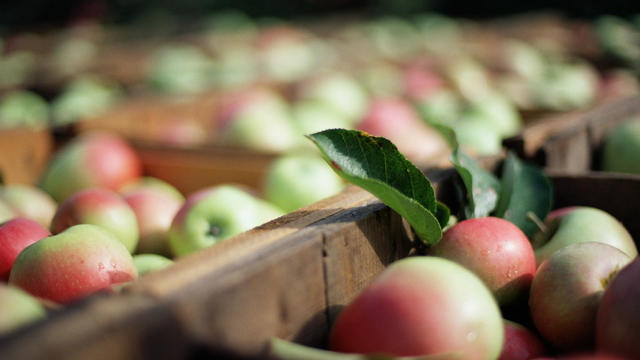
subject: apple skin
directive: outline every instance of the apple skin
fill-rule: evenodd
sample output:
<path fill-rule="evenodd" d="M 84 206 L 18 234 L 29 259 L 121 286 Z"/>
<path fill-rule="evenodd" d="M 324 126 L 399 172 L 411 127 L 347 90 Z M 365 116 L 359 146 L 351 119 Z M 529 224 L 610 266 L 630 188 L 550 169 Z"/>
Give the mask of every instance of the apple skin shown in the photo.
<path fill-rule="evenodd" d="M 429 255 L 443 257 L 463 265 L 482 279 L 493 294 L 500 305 L 506 305 L 521 299 L 526 299 L 527 294 L 536 269 L 535 257 L 532 246 L 524 233 L 514 224 L 506 220 L 495 217 L 485 217 L 464 220 L 454 225 L 445 231 L 441 240 L 428 250 Z"/>
<path fill-rule="evenodd" d="M 640 288 L 638 284 L 640 280 L 640 260 L 636 259 L 620 270 L 607 286 L 598 309 L 596 321 L 596 342 L 598 350 L 608 352 L 632 359 L 640 358 L 640 343 L 638 335 L 640 331 L 640 313 L 637 308 L 640 301 Z"/>
<path fill-rule="evenodd" d="M 138 276 L 141 277 L 151 272 L 158 271 L 167 267 L 175 263 L 170 259 L 161 255 L 155 254 L 138 254 L 133 256 L 133 261 L 138 273 Z"/>
<path fill-rule="evenodd" d="M 269 167 L 266 174 L 264 189 L 266 199 L 287 213 L 325 198 L 335 195 L 344 189 L 345 183 L 319 156 L 307 154 L 292 154 L 282 156 L 276 159 Z"/>
<path fill-rule="evenodd" d="M 121 137 L 112 133 L 102 132 L 82 133 L 55 154 L 41 180 L 41 187 L 59 203 L 79 190 L 95 187 L 102 187 L 116 191 L 125 184 L 141 176 L 142 170 L 140 159 L 132 147 Z"/>
<path fill-rule="evenodd" d="M 13 208 L 17 216 L 29 218 L 36 221 L 48 229 L 57 208 L 57 204 L 51 196 L 39 188 L 34 186 L 19 184 L 12 184 L 8 185 L 0 186 L 0 199 Z"/>
<path fill-rule="evenodd" d="M 629 120 L 613 129 L 605 138 L 603 142 L 602 165 L 602 170 L 610 172 L 618 172 L 625 173 L 640 174 L 640 162 L 636 156 L 640 150 L 640 121 L 636 120 Z"/>
<path fill-rule="evenodd" d="M 123 192 L 123 198 L 133 211 L 136 216 L 139 232 L 139 240 L 136 251 L 139 253 L 149 253 L 170 256 L 170 252 L 168 240 L 168 232 L 174 217 L 184 202 L 184 198 L 177 190 L 167 183 L 163 185 L 155 184 L 151 181 L 128 189 Z M 169 190 L 163 187 L 171 187 Z"/>
<path fill-rule="evenodd" d="M 18 287 L 8 285 L 4 283 L 0 283 L 0 310 L 0 336 L 7 334 L 17 329 L 37 321 L 46 317 L 46 311 L 42 305 L 38 301 L 38 300 Z"/>
<path fill-rule="evenodd" d="M 92 188 L 77 192 L 60 204 L 52 221 L 51 230 L 53 234 L 57 234 L 74 225 L 81 224 L 91 224 L 99 226 L 113 233 L 125 246 L 131 254 L 135 251 L 139 240 L 139 233 L 136 215 L 132 209 L 119 194 L 105 188 Z"/>
<path fill-rule="evenodd" d="M 1 199 L 0 200 L 0 222 L 4 222 L 9 220 L 17 216 L 14 210 L 6 203 Z"/>
<path fill-rule="evenodd" d="M 612 276 L 631 261 L 630 257 L 620 250 L 607 244 L 596 242 L 584 242 L 569 245 L 557 251 L 539 266 L 532 283 L 530 293 L 529 306 L 532 319 L 541 336 L 557 348 L 567 351 L 589 350 L 593 348 L 596 328 L 596 314 L 607 283 Z"/>
<path fill-rule="evenodd" d="M 447 259 L 428 256 L 403 258 L 390 265 L 340 313 L 330 332 L 329 347 L 333 351 L 368 354 L 386 354 L 398 356 L 409 356 L 445 353 L 459 353 L 463 359 L 494 359 L 498 357 L 502 347 L 504 330 L 499 308 L 490 292 L 479 278 L 463 267 Z"/>
<path fill-rule="evenodd" d="M 42 239 L 51 235 L 47 228 L 35 221 L 30 219 L 18 217 L 0 224 L 0 280 L 4 281 L 8 280 L 11 269 L 16 258 L 21 251 L 28 246 Z"/>
<path fill-rule="evenodd" d="M 505 339 L 501 354 L 498 360 L 526 360 L 545 356 L 546 352 L 544 344 L 536 334 L 524 326 L 520 324 L 504 319 L 504 329 Z"/>
<path fill-rule="evenodd" d="M 638 252 L 632 237 L 619 221 L 605 211 L 590 207 L 580 206 L 574 208 L 563 216 L 555 217 L 546 222 L 548 231 L 535 234 L 531 239 L 535 253 L 538 266 L 553 253 L 567 245 L 579 242 L 599 242 L 608 244 L 618 248 L 632 258 L 637 257 Z"/>
<path fill-rule="evenodd" d="M 120 241 L 110 232 L 98 226 L 87 224 L 80 224 L 71 227 L 59 234 L 45 238 L 24 249 L 17 257 L 10 275 L 9 284 L 18 286 L 35 296 L 50 300 L 57 303 L 65 304 L 118 284 L 136 280 L 138 276 L 130 253 Z"/>
<path fill-rule="evenodd" d="M 365 115 L 369 101 L 369 97 L 364 87 L 355 79 L 347 74 L 337 72 L 320 77 L 315 78 L 303 83 L 299 91 L 298 98 L 300 99 L 316 101 L 327 105 L 339 114 L 350 126 L 354 126 Z"/>
<path fill-rule="evenodd" d="M 183 256 L 213 245 L 223 240 L 255 227 L 282 215 L 282 211 L 269 203 L 256 197 L 233 185 L 220 185 L 203 189 L 188 196 L 186 200 L 174 218 L 169 230 L 169 245 L 173 256 L 178 257 Z"/>

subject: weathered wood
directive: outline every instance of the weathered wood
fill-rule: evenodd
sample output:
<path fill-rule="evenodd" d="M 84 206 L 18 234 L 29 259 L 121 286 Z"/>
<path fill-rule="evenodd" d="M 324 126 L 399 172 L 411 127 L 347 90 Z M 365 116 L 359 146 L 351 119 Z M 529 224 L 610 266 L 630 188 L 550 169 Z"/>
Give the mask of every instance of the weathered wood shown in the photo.
<path fill-rule="evenodd" d="M 5 183 L 36 184 L 46 167 L 53 150 L 53 139 L 48 130 L 34 130 L 17 128 L 17 129 L 0 130 L 0 169 Z"/>

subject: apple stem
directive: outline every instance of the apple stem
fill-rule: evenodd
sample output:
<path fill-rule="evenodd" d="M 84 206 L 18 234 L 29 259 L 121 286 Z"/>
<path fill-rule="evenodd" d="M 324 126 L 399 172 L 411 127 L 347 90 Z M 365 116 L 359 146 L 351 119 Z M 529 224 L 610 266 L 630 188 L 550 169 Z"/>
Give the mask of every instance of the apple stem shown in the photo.
<path fill-rule="evenodd" d="M 541 232 L 546 233 L 547 233 L 548 229 L 546 225 L 544 223 L 534 212 L 530 211 L 526 213 L 526 215 L 528 219 L 529 219 L 535 223 L 535 224 Z"/>

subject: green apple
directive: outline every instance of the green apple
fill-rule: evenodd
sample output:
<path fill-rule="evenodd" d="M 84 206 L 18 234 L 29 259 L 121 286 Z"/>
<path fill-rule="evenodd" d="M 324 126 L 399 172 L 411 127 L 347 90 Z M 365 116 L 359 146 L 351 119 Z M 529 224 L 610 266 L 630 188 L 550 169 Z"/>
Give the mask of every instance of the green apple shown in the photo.
<path fill-rule="evenodd" d="M 576 207 L 561 215 L 546 221 L 546 230 L 536 233 L 532 238 L 532 242 L 535 252 L 538 266 L 558 250 L 573 243 L 588 242 L 601 242 L 617 248 L 633 259 L 637 257 L 638 252 L 633 239 L 622 223 L 605 211 L 591 207 L 581 206 Z"/>
<path fill-rule="evenodd" d="M 474 154 L 481 156 L 498 154 L 502 148 L 502 140 L 500 136 L 493 126 L 484 121 L 473 116 L 466 115 L 451 125 L 461 146 Z"/>
<path fill-rule="evenodd" d="M 112 81 L 92 75 L 79 77 L 65 87 L 62 93 L 57 96 L 52 102 L 52 119 L 54 125 L 66 125 L 92 117 L 103 113 L 112 107 L 122 97 L 122 91 L 117 83 Z"/>
<path fill-rule="evenodd" d="M 542 108 L 559 111 L 564 111 L 579 108 L 583 108 L 591 104 L 596 99 L 599 82 L 598 75 L 591 65 L 584 63 L 553 63 L 548 68 L 544 78 L 540 81 L 534 83 L 534 92 L 538 103 Z"/>
<path fill-rule="evenodd" d="M 522 120 L 515 105 L 505 97 L 497 93 L 494 93 L 479 100 L 472 101 L 469 105 L 464 115 L 484 122 L 491 126 L 498 135 L 502 138 L 510 137 L 518 133 L 523 128 Z"/>
<path fill-rule="evenodd" d="M 266 199 L 286 212 L 290 212 L 338 193 L 344 189 L 345 183 L 326 163 L 323 159 L 314 154 L 293 154 L 279 157 L 268 168 L 265 178 L 264 192 Z"/>
<path fill-rule="evenodd" d="M 186 45 L 177 45 L 171 46 L 167 45 L 157 50 L 152 56 L 149 69 L 147 76 L 147 81 L 153 89 L 163 92 L 189 94 L 201 92 L 211 87 L 215 72 L 215 65 L 212 59 L 201 50 L 194 46 Z"/>
<path fill-rule="evenodd" d="M 38 301 L 38 300 L 18 287 L 8 285 L 0 282 L 0 336 L 37 321 L 46 317 L 46 312 L 44 308 Z"/>
<path fill-rule="evenodd" d="M 174 218 L 170 227 L 168 236 L 170 249 L 173 255 L 177 257 L 186 255 L 212 245 L 271 220 L 283 214 L 281 210 L 263 200 L 256 197 L 237 187 L 230 185 L 220 185 L 203 189 L 189 196 Z"/>
<path fill-rule="evenodd" d="M 332 128 L 344 128 L 348 129 L 353 127 L 351 123 L 347 118 L 325 103 L 314 100 L 301 100 L 294 103 L 292 106 L 293 123 L 299 135 L 299 143 L 297 147 L 302 149 L 315 150 L 315 146 L 303 136 L 324 130 Z"/>
<path fill-rule="evenodd" d="M 140 277 L 145 275 L 145 274 L 163 269 L 173 264 L 173 261 L 170 259 L 161 255 L 155 254 L 138 254 L 133 256 L 133 261 L 138 273 Z"/>
<path fill-rule="evenodd" d="M 21 126 L 32 128 L 44 128 L 48 126 L 49 118 L 49 107 L 46 101 L 40 96 L 30 91 L 24 90 L 16 90 L 4 96 L 0 99 L 0 128 L 9 128 Z"/>
<path fill-rule="evenodd" d="M 417 100 L 416 105 L 422 117 L 429 123 L 437 123 L 451 126 L 460 115 L 463 109 L 463 104 L 462 100 L 456 93 L 449 89 L 441 89 L 423 100 Z"/>
<path fill-rule="evenodd" d="M 367 110 L 369 98 L 365 90 L 356 79 L 347 74 L 337 72 L 313 80 L 304 84 L 300 94 L 300 98 L 313 100 L 325 103 L 341 114 L 349 121 L 352 126 L 362 118 Z"/>
<path fill-rule="evenodd" d="M 640 174 L 640 158 L 637 157 L 640 152 L 640 118 L 638 119 L 630 119 L 612 130 L 603 140 L 602 165 L 602 170 L 606 171 L 627 173 Z"/>
<path fill-rule="evenodd" d="M 52 197 L 41 189 L 35 186 L 20 184 L 11 184 L 0 186 L 0 200 L 11 207 L 18 216 L 25 217 L 36 221 L 48 229 L 57 208 L 57 204 Z"/>

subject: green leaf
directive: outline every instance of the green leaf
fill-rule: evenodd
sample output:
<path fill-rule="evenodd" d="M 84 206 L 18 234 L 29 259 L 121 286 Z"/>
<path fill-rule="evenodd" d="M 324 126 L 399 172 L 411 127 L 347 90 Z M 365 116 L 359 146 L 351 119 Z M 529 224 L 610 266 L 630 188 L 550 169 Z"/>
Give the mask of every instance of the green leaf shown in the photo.
<path fill-rule="evenodd" d="M 280 360 L 444 360 L 463 359 L 462 354 L 456 353 L 451 353 L 406 357 L 396 357 L 385 355 L 369 355 L 341 353 L 309 347 L 277 338 L 271 338 L 270 349 L 271 355 Z"/>
<path fill-rule="evenodd" d="M 441 228 L 443 229 L 448 225 L 450 218 L 450 210 L 445 204 L 438 201 L 437 204 L 437 210 L 435 215 L 439 223 Z"/>
<path fill-rule="evenodd" d="M 490 172 L 481 168 L 475 160 L 464 153 L 459 149 L 455 149 L 451 157 L 451 160 L 462 180 L 466 191 L 464 205 L 464 212 L 465 218 L 474 218 L 487 216 L 495 209 L 498 199 L 498 195 L 500 191 L 500 181 Z"/>
<path fill-rule="evenodd" d="M 540 219 L 544 219 L 551 209 L 552 203 L 552 186 L 550 181 L 542 169 L 536 166 L 522 162 L 515 154 L 509 152 L 503 166 L 501 190 L 498 202 L 494 215 L 505 219 L 515 224 L 529 237 L 538 230 L 536 223 L 531 219 L 529 213 L 532 212 Z"/>
<path fill-rule="evenodd" d="M 440 240 L 442 233 L 440 223 L 435 214 L 439 214 L 444 220 L 444 214 L 438 207 L 432 185 L 423 173 L 400 153 L 394 144 L 385 138 L 372 136 L 356 130 L 330 129 L 307 136 L 320 150 L 324 158 L 336 172 L 346 180 L 370 192 L 408 221 L 411 225 L 422 242 L 428 245 L 433 244 Z"/>

